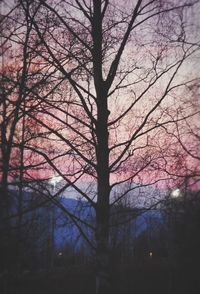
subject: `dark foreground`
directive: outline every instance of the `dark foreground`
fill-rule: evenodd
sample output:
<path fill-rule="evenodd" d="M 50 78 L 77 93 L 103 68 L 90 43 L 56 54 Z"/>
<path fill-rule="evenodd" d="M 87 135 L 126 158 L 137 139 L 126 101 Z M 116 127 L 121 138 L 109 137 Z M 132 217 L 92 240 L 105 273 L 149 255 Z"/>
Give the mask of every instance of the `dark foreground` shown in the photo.
<path fill-rule="evenodd" d="M 192 264 L 183 265 L 177 269 L 171 270 L 165 265 L 160 265 L 150 262 L 147 264 L 135 267 L 123 265 L 112 270 L 111 277 L 111 288 L 110 293 L 121 294 L 189 294 L 200 294 L 200 285 L 199 270 L 194 268 Z M 86 266 L 72 266 L 68 268 L 60 268 L 53 271 L 42 270 L 35 272 L 25 272 L 20 275 L 7 275 L 1 276 L 0 293 L 3 294 L 95 294 L 95 279 L 93 268 Z"/>

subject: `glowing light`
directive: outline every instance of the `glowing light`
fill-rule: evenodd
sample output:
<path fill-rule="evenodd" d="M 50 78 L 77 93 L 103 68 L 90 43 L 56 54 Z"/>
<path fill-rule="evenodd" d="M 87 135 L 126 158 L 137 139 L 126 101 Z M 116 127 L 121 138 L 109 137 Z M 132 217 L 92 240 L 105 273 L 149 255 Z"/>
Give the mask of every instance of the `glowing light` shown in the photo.
<path fill-rule="evenodd" d="M 60 253 L 59 251 L 58 256 L 62 256 L 63 255 L 61 251 Z"/>
<path fill-rule="evenodd" d="M 50 184 L 54 186 L 62 180 L 62 177 L 60 176 L 56 176 L 52 177 L 49 181 Z"/>
<path fill-rule="evenodd" d="M 153 254 L 154 253 L 150 251 L 149 253 L 149 257 L 152 258 Z"/>
<path fill-rule="evenodd" d="M 176 188 L 178 189 L 173 190 L 171 193 L 171 197 L 173 198 L 177 198 L 181 196 L 181 192 L 180 189 Z"/>

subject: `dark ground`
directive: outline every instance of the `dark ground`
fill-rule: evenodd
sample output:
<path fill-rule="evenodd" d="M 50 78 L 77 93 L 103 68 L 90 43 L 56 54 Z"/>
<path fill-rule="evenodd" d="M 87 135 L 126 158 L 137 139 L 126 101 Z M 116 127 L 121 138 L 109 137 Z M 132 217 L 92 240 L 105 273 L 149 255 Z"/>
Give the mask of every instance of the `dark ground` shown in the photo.
<path fill-rule="evenodd" d="M 200 282 L 199 269 L 195 269 L 191 267 L 183 267 L 172 271 L 165 265 L 160 265 L 150 262 L 144 265 L 135 267 L 133 266 L 121 266 L 112 271 L 112 275 L 111 279 L 112 287 L 110 293 L 121 294 L 200 294 Z M 91 267 L 81 266 L 74 266 L 67 269 L 61 268 L 53 271 L 41 270 L 37 272 L 27 272 L 19 276 L 1 276 L 0 293 L 3 294 L 95 294 L 95 277 Z"/>

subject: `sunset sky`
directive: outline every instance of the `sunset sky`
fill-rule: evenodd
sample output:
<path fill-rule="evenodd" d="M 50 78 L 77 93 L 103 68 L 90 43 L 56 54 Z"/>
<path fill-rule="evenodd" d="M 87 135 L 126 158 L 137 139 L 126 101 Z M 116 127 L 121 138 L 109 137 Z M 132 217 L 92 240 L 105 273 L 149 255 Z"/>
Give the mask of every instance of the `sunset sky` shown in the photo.
<path fill-rule="evenodd" d="M 65 4 L 61 7 L 47 2 L 53 10 L 48 7 L 31 7 L 30 12 L 35 18 L 32 24 L 26 21 L 23 8 L 13 10 L 10 14 L 8 23 L 3 22 L 4 33 L 1 39 L 6 49 L 1 58 L 1 72 L 5 78 L 4 85 L 8 92 L 6 105 L 7 109 L 7 140 L 9 136 L 13 120 L 12 113 L 16 109 L 17 101 L 21 100 L 15 132 L 11 163 L 15 170 L 10 172 L 10 180 L 16 172 L 19 160 L 21 136 L 24 127 L 24 179 L 49 179 L 57 175 L 73 182 L 76 178 L 78 183 L 96 183 L 96 153 L 95 149 L 96 139 L 94 123 L 87 113 L 77 91 L 80 91 L 89 113 L 95 120 L 97 116 L 96 91 L 90 52 L 88 48 L 92 42 L 90 22 L 76 6 Z M 142 21 L 151 11 L 147 4 L 136 22 L 122 55 L 116 76 L 108 92 L 108 109 L 110 113 L 108 120 L 109 141 L 110 185 L 126 181 L 130 184 L 148 184 L 157 183 L 163 188 L 163 180 L 168 179 L 166 186 L 181 185 L 185 176 L 199 175 L 198 123 L 199 119 L 199 87 L 199 53 L 198 49 L 199 23 L 197 10 L 192 7 L 187 10 L 172 11 L 168 19 L 156 17 Z M 127 25 L 126 20 L 130 18 L 129 11 L 133 5 L 132 1 L 115 1 L 106 12 L 103 24 L 103 58 L 102 71 L 104 80 L 108 77 L 112 62 L 117 53 Z M 8 4 L 1 2 L 1 15 L 7 14 L 15 6 L 11 0 Z M 24 88 L 20 89 L 24 73 Z M 74 31 L 67 27 L 67 19 Z M 68 72 L 74 80 L 66 78 Z M 73 83 L 78 83 L 76 92 Z M 23 106 L 26 113 L 23 117 Z M 1 115 L 1 122 L 5 119 Z"/>

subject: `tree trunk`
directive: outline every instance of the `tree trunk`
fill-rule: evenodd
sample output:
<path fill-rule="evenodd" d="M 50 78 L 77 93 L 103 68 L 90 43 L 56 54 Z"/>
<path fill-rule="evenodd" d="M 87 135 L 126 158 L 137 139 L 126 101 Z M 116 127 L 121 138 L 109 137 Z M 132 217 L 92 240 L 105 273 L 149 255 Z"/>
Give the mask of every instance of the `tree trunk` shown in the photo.
<path fill-rule="evenodd" d="M 98 201 L 101 202 L 97 204 L 96 219 L 96 247 L 97 245 L 96 254 L 96 294 L 109 294 L 110 292 L 110 263 L 109 240 L 109 190 L 107 196 L 107 202 L 105 196 L 104 199 L 106 201 Z"/>
<path fill-rule="evenodd" d="M 108 111 L 107 100 L 101 95 L 98 100 L 98 111 L 97 136 L 97 173 L 98 189 L 96 211 L 96 245 L 97 249 L 96 254 L 96 264 L 97 268 L 96 279 L 96 294 L 105 294 L 110 293 L 109 288 L 110 281 L 109 274 L 109 224 L 110 208 L 109 203 L 110 189 L 109 176 L 110 178 L 109 163 L 109 151 L 108 138 L 109 140 L 108 124 L 107 126 L 109 112 Z"/>
<path fill-rule="evenodd" d="M 1 208 L 0 212 L 1 222 L 2 225 L 8 223 L 9 209 L 9 201 L 8 184 L 8 165 L 7 161 L 4 156 L 3 160 L 2 169 L 1 186 L 0 201 L 1 199 Z"/>
<path fill-rule="evenodd" d="M 98 171 L 97 169 L 98 181 L 98 190 L 96 210 L 96 265 L 97 269 L 96 276 L 96 294 L 105 294 L 110 293 L 109 260 L 109 218 L 110 212 L 109 199 L 110 193 L 109 174 L 109 159 L 108 136 L 109 136 L 107 127 L 108 111 L 104 109 L 107 108 L 107 103 L 103 103 L 99 106 L 99 123 L 97 129 L 97 136 L 98 142 L 97 153 Z"/>
<path fill-rule="evenodd" d="M 94 10 L 92 24 L 93 50 L 93 65 L 94 81 L 97 98 L 97 114 L 96 131 L 97 143 L 96 147 L 97 169 L 97 194 L 96 217 L 96 294 L 110 294 L 109 259 L 109 203 L 110 189 L 109 178 L 110 174 L 109 167 L 109 147 L 108 140 L 109 136 L 108 127 L 108 117 L 109 115 L 107 97 L 107 91 L 102 73 L 102 16 L 101 9 L 102 1 L 97 1 L 93 0 L 93 4 Z"/>
<path fill-rule="evenodd" d="M 109 253 L 108 248 L 106 248 L 101 245 L 97 245 L 98 247 L 96 257 L 96 265 L 97 269 L 96 274 L 96 294 L 110 294 L 110 287 L 111 289 L 110 280 L 109 259 Z"/>
<path fill-rule="evenodd" d="M 6 162 L 3 162 L 2 177 L 1 181 L 0 198 L 1 203 L 0 208 L 0 233 L 1 237 L 0 248 L 0 260 L 1 258 L 0 270 L 7 270 L 9 265 L 8 265 L 10 238 L 10 231 L 9 210 L 9 201 L 8 182 L 7 183 L 8 175 L 8 170 Z"/>

